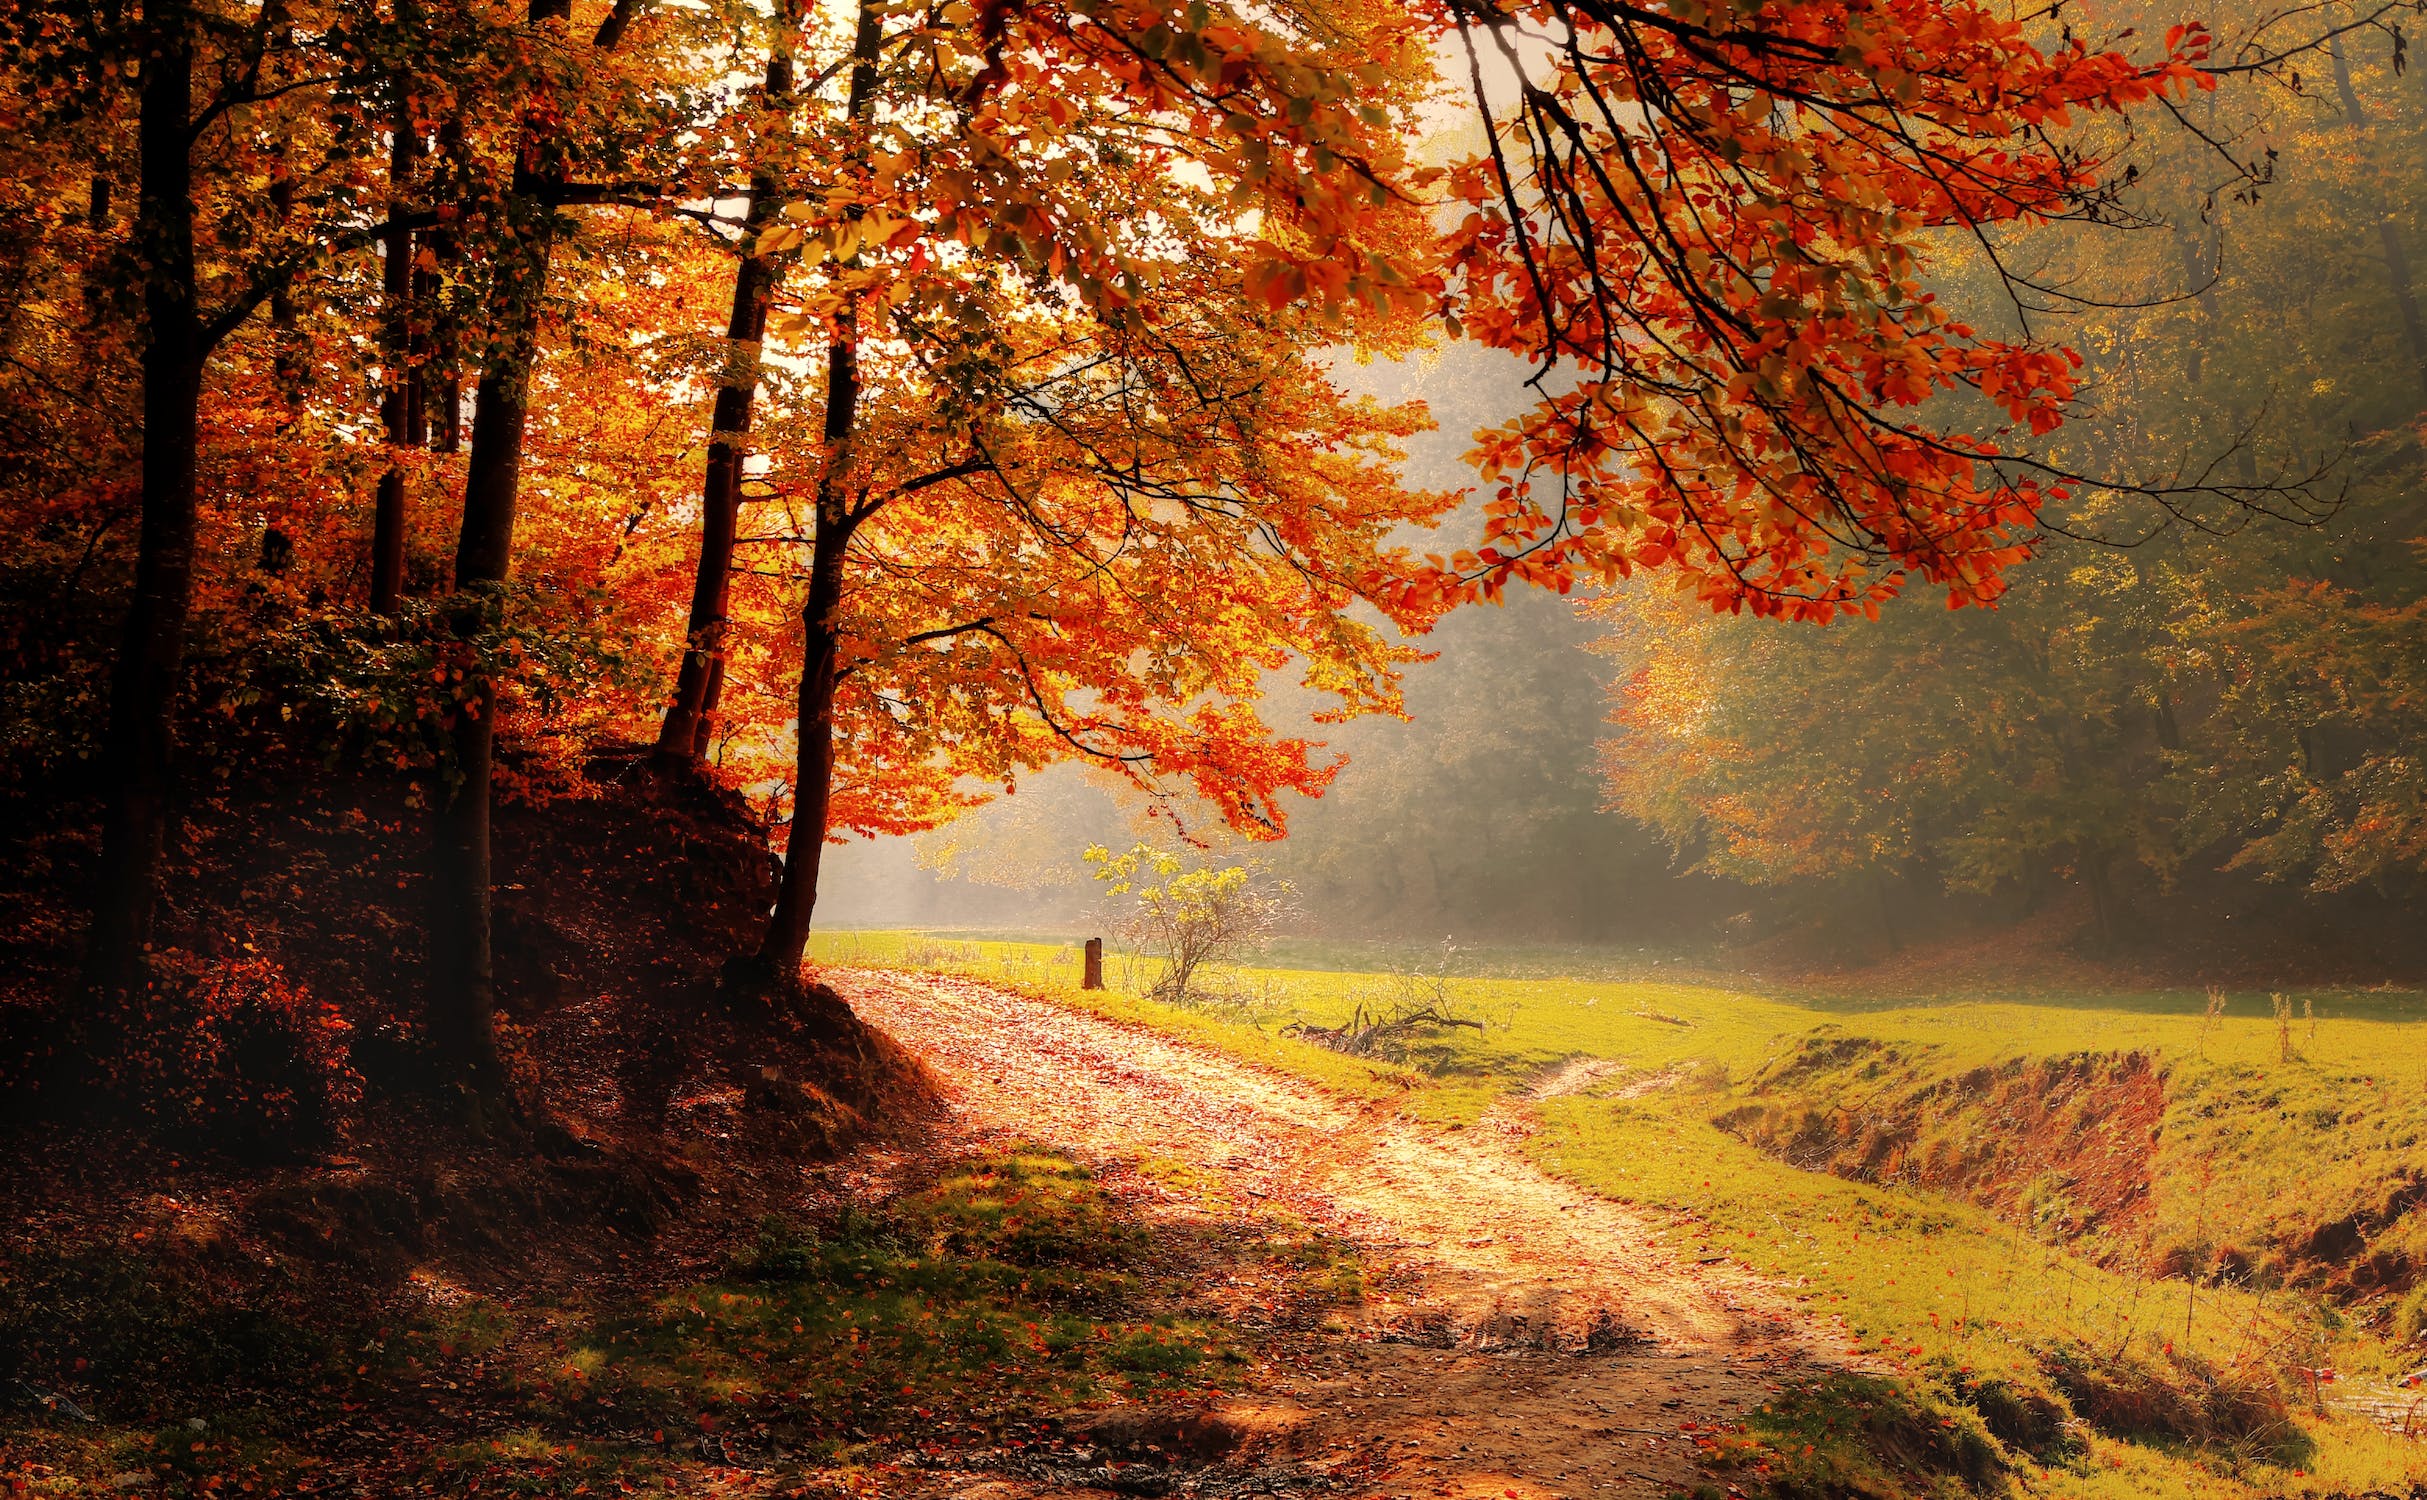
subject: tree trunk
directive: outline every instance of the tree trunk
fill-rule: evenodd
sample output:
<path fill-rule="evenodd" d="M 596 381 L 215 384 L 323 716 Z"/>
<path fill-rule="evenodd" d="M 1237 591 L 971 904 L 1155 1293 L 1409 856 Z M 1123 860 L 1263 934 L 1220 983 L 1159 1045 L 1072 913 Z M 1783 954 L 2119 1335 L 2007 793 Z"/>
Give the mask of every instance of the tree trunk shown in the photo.
<path fill-rule="evenodd" d="M 797 979 L 811 928 L 823 850 L 828 830 L 834 758 L 833 710 L 839 641 L 837 630 L 845 559 L 852 529 L 860 519 L 850 510 L 845 493 L 859 394 L 854 319 L 848 309 L 839 317 L 837 337 L 830 346 L 825 424 L 826 460 L 818 491 L 809 590 L 803 610 L 805 649 L 798 701 L 795 801 L 778 898 L 756 958 L 759 969 L 786 987 Z M 870 109 L 882 26 L 875 0 L 861 0 L 845 117 L 853 124 L 864 122 Z"/>
<path fill-rule="evenodd" d="M 2423 391 L 2427 391 L 2427 320 L 2423 320 L 2410 265 L 2399 228 L 2389 214 L 2379 220 L 2379 236 L 2404 333 Z"/>
<path fill-rule="evenodd" d="M 1869 872 L 1869 880 L 1880 917 L 1882 935 L 1890 955 L 1901 954 L 1904 947 L 1886 874 L 1874 865 Z"/>
<path fill-rule="evenodd" d="M 383 276 L 384 326 L 382 361 L 385 367 L 383 417 L 392 458 L 378 485 L 372 554 L 370 609 L 383 617 L 397 612 L 402 596 L 407 509 L 406 476 L 400 452 L 412 443 L 413 411 L 410 322 L 415 276 L 412 264 L 413 235 L 394 224 L 402 217 L 410 193 L 416 138 L 410 93 L 399 76 L 393 114 L 388 204 L 391 226 L 385 237 Z"/>
<path fill-rule="evenodd" d="M 553 207 L 546 202 L 547 182 L 535 167 L 538 107 L 526 113 L 525 140 L 513 181 L 508 236 L 497 257 L 492 301 L 498 321 L 476 390 L 472 438 L 454 583 L 466 600 L 453 617 L 454 632 L 465 641 L 482 631 L 492 598 L 509 575 L 530 392 L 553 235 Z M 458 782 L 436 813 L 428 1027 L 442 1067 L 476 1104 L 500 1099 L 505 1083 L 496 1045 L 492 904 L 491 812 L 496 718 L 493 685 L 476 671 L 468 675 L 453 742 Z M 533 27 L 563 23 L 569 0 L 532 0 L 528 19 Z"/>
<path fill-rule="evenodd" d="M 2083 873 L 2091 901 L 2095 939 L 2102 953 L 2112 951 L 2118 942 L 2122 926 L 2121 913 L 2113 883 L 2112 854 L 2102 850 L 2091 850 L 2083 855 Z"/>
<path fill-rule="evenodd" d="M 436 447 L 439 452 L 454 455 L 462 449 L 461 331 L 447 320 L 439 299 L 443 270 L 461 259 L 455 232 L 440 226 L 428 231 L 428 242 L 439 269 L 426 273 L 415 294 L 415 306 L 424 312 L 427 348 L 420 385 L 437 409 Z M 451 182 L 466 170 L 469 153 L 460 119 L 443 120 L 437 131 L 439 171 Z M 426 415 L 416 420 L 426 428 Z"/>
<path fill-rule="evenodd" d="M 2170 693 L 2161 690 L 2153 695 L 2152 708 L 2155 735 L 2160 749 L 2167 752 L 2178 752 L 2184 747 L 2174 703 Z"/>
<path fill-rule="evenodd" d="M 198 415 L 206 340 L 196 304 L 193 202 L 189 145 L 194 59 L 190 17 L 181 5 L 161 3 L 141 70 L 136 248 L 146 274 L 140 536 L 134 590 L 114 671 L 103 765 L 106 779 L 102 860 L 91 952 L 94 978 L 105 991 L 122 991 L 134 981 L 141 953 L 153 940 L 159 872 L 169 826 L 173 740 L 171 717 L 191 601 L 196 527 Z"/>
<path fill-rule="evenodd" d="M 2328 35 L 2328 52 L 2339 98 L 2349 124 L 2356 127 L 2365 123 L 2365 113 L 2352 82 L 2347 56 L 2339 29 Z"/>
<path fill-rule="evenodd" d="M 491 831 L 495 709 L 491 683 L 476 674 L 468 679 L 453 742 L 458 782 L 436 812 L 428 1024 L 432 1042 L 451 1078 L 477 1098 L 495 1098 L 504 1084 L 495 1043 Z M 476 390 L 472 445 L 455 573 L 456 592 L 473 596 L 490 592 L 508 576 L 527 413 L 527 381 L 536 348 L 537 301 L 534 295 L 503 348 L 493 348 Z M 545 277 L 547 246 L 525 243 L 511 259 L 521 262 L 514 276 L 526 289 Z M 482 631 L 486 611 L 477 597 L 455 613 L 456 635 L 467 639 Z"/>
<path fill-rule="evenodd" d="M 2195 389 L 2202 380 L 2205 346 L 2216 318 L 2212 265 L 2208 248 L 2177 224 L 2174 228 L 2174 236 L 2186 286 L 2197 289 L 2195 296 L 2199 314 L 2185 354 L 2187 383 Z"/>
<path fill-rule="evenodd" d="M 2378 232 L 2391 290 L 2407 345 L 2423 389 L 2427 391 L 2427 319 L 2423 319 L 2401 231 L 2389 211 L 2379 204 Z M 2367 124 L 2367 116 L 2355 90 L 2340 34 L 2329 37 L 2329 56 L 2338 93 L 2349 126 L 2357 131 Z"/>
<path fill-rule="evenodd" d="M 737 267 L 728 331 L 728 366 L 716 395 L 702 496 L 702 536 L 687 627 L 687 646 L 655 749 L 656 764 L 664 771 L 695 764 L 711 740 L 715 690 L 721 688 L 731 575 L 745 446 L 760 378 L 760 349 L 778 271 L 771 257 L 748 252 Z M 769 109 L 785 107 L 793 84 L 792 29 L 797 23 L 797 8 L 788 4 L 780 10 L 763 86 Z M 754 173 L 745 217 L 744 244 L 748 250 L 774 214 L 778 186 L 768 172 Z"/>
<path fill-rule="evenodd" d="M 704 760 L 711 746 L 714 726 L 726 678 L 727 668 L 725 659 L 720 655 L 710 662 L 705 686 L 702 693 L 697 729 L 692 748 L 694 760 Z"/>
<path fill-rule="evenodd" d="M 734 346 L 725 382 L 716 392 L 716 413 L 709 423 L 709 470 L 699 492 L 699 568 L 692 579 L 692 615 L 674 693 L 658 731 L 658 767 L 666 770 L 693 764 L 709 741 L 709 679 L 722 676 L 727 605 L 733 594 L 733 537 L 740 526 L 740 483 L 743 479 L 743 434 L 750 431 L 750 409 L 757 398 L 757 348 L 767 333 L 767 294 L 774 289 L 774 271 L 753 254 L 733 275 L 733 317 L 725 333 Z M 767 218 L 767 197 L 752 193 L 749 234 L 755 235 Z"/>
<path fill-rule="evenodd" d="M 673 696 L 662 721 L 654 756 L 661 770 L 692 764 L 703 751 L 710 732 L 708 686 L 722 664 L 738 516 L 740 470 L 746 453 L 740 439 L 748 431 L 757 383 L 756 344 L 764 329 L 766 279 L 754 258 L 743 262 L 737 276 L 731 338 L 735 341 L 734 364 L 750 368 L 730 371 L 716 398 L 702 497 L 701 543 L 687 625 L 687 644 Z"/>
<path fill-rule="evenodd" d="M 795 798 L 778 898 L 758 955 L 761 967 L 780 982 L 789 983 L 802 964 L 812 922 L 823 850 L 828 832 L 834 758 L 833 709 L 839 639 L 835 629 L 840 600 L 844 553 L 848 543 L 847 521 L 840 507 L 821 503 L 808 598 L 803 613 L 806 648 L 798 695 L 798 741 Z"/>

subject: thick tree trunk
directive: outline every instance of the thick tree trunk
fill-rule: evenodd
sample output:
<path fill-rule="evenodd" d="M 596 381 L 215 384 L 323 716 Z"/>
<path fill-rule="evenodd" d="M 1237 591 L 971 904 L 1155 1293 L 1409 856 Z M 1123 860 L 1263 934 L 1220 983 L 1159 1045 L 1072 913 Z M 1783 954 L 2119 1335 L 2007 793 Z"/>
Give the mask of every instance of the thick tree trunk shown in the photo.
<path fill-rule="evenodd" d="M 654 752 L 658 766 L 668 770 L 695 763 L 707 750 L 713 731 L 712 716 L 722 687 L 725 637 L 745 446 L 760 378 L 760 349 L 778 273 L 772 257 L 746 253 L 738 265 L 728 326 L 729 363 L 716 397 L 702 496 L 702 536 L 687 626 L 687 646 Z M 798 21 L 797 5 L 781 7 L 764 79 L 764 95 L 770 110 L 787 104 L 793 83 L 792 32 Z M 773 216 L 779 186 L 769 173 L 754 173 L 745 217 L 744 244 L 748 249 Z"/>
<path fill-rule="evenodd" d="M 401 603 L 407 515 L 406 474 L 400 452 L 413 442 L 415 377 L 411 367 L 411 305 L 416 277 L 412 266 L 413 236 L 402 228 L 391 227 L 386 236 L 383 272 L 383 363 L 385 367 L 383 417 L 392 460 L 379 481 L 374 521 L 370 607 L 376 615 L 393 615 Z M 392 226 L 403 215 L 410 192 L 416 139 L 410 94 L 399 77 L 393 114 L 388 209 Z"/>
<path fill-rule="evenodd" d="M 468 675 L 453 744 L 458 781 L 436 813 L 427 1027 L 442 1066 L 474 1102 L 501 1097 L 505 1081 L 496 1045 L 492 905 L 491 817 L 496 715 L 493 685 L 476 672 Z M 515 222 L 498 254 L 492 303 L 498 320 L 475 394 L 472 441 L 454 580 L 457 593 L 469 597 L 452 622 L 458 637 L 468 639 L 484 629 L 487 600 L 509 576 L 532 375 L 537 359 L 539 326 L 552 249 L 553 210 L 546 201 L 547 182 L 532 165 L 538 153 L 528 140 L 511 190 Z M 562 23 L 569 11 L 567 0 L 532 0 L 528 16 L 533 27 Z"/>
<path fill-rule="evenodd" d="M 141 470 L 141 525 L 134 590 L 113 675 L 109 722 L 103 752 L 106 794 L 101 873 L 91 950 L 94 978 L 105 991 L 122 990 L 134 981 L 141 953 L 153 940 L 159 871 L 170 821 L 173 732 L 171 718 L 191 601 L 196 527 L 198 419 L 205 338 L 196 303 L 194 227 L 189 139 L 194 61 L 189 17 L 181 5 L 157 7 L 152 46 L 141 62 L 139 199 L 135 230 L 145 281 L 146 341 L 142 358 L 144 436 Z"/>
<path fill-rule="evenodd" d="M 825 423 L 826 467 L 819 484 L 808 596 L 803 609 L 805 648 L 798 700 L 795 802 L 778 897 L 755 960 L 761 971 L 787 986 L 797 978 L 812 925 L 822 854 L 828 830 L 834 759 L 833 705 L 837 675 L 843 569 L 852 530 L 860 518 L 851 511 L 845 491 L 860 392 L 853 318 L 845 311 L 830 349 Z M 861 0 L 845 117 L 853 124 L 864 122 L 871 107 L 882 22 L 874 0 Z"/>
<path fill-rule="evenodd" d="M 453 742 L 458 781 L 436 815 L 428 1023 L 432 1041 L 452 1079 L 480 1099 L 497 1096 L 504 1082 L 494 1038 L 495 987 L 493 955 L 491 817 L 496 715 L 492 684 L 476 674 L 468 679 Z M 518 287 L 532 295 L 503 348 L 493 349 L 476 390 L 472 445 L 455 573 L 456 591 L 477 597 L 508 577 L 527 416 L 527 380 L 536 350 L 537 290 L 548 268 L 543 229 L 515 255 Z M 476 597 L 453 621 L 458 635 L 469 639 L 483 628 L 485 612 Z"/>

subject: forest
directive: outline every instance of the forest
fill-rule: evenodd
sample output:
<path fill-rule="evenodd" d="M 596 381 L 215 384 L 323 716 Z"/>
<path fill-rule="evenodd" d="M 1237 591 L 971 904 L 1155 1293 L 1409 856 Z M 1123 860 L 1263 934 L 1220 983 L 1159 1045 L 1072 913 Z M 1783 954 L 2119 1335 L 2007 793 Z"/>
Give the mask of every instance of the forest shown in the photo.
<path fill-rule="evenodd" d="M 1261 860 L 1276 878 L 1323 894 L 1296 919 L 1306 933 L 1655 949 L 1694 961 L 1840 965 L 2027 929 L 2032 949 L 2119 959 L 2169 979 L 2415 976 L 2420 829 L 2412 686 L 2420 664 L 2417 413 L 2427 394 L 2427 343 L 2409 251 L 2420 233 L 2417 90 L 2391 64 L 2334 42 L 2299 89 L 2233 95 L 2235 126 L 2277 153 L 2264 190 L 2218 192 L 2210 146 L 2189 135 L 2136 139 L 2128 166 L 2154 224 L 2085 238 L 2076 227 L 2034 229 L 2006 252 L 2119 306 L 2051 309 L 2097 379 L 2049 446 L 2089 471 L 2111 473 L 2137 455 L 2222 465 L 2239 482 L 2285 485 L 2326 460 L 2317 513 L 2282 505 L 2180 514 L 2102 494 L 2070 507 L 1994 610 L 1947 613 L 1926 596 L 1903 599 L 1872 628 L 1779 632 L 1651 586 L 1460 613 L 1437 624 L 1404 684 L 1410 718 L 1354 720 L 1328 733 L 1342 777 Z M 1084 773 L 1060 772 L 1020 801 L 1001 799 L 906 850 L 843 853 L 868 888 L 837 894 L 848 924 L 1013 927 L 1078 925 L 1095 913 L 1078 850 L 1127 838 L 1148 804 Z M 1377 392 L 1420 397 L 1438 425 L 1411 440 L 1409 473 L 1445 490 L 1464 484 L 1469 434 L 1517 415 L 1526 394 L 1515 362 L 1459 346 L 1363 375 Z M 1988 300 L 1990 271 L 1942 272 L 1968 308 Z"/>
<path fill-rule="evenodd" d="M 2065 5 L 2019 0 L 3 0 L 0 42 L 0 1482 L 10 1494 L 1113 1496 L 1805 1497 L 2427 1495 L 2427 319 L 2427 106 L 2407 38 L 2427 0 Z"/>

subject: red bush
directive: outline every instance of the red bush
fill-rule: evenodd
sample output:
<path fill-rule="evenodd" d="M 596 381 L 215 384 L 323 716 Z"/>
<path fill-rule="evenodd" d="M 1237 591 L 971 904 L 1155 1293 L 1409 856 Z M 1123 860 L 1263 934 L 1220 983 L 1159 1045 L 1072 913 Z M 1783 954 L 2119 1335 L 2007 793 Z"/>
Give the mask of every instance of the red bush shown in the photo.
<path fill-rule="evenodd" d="M 349 1022 L 274 965 L 262 958 L 206 958 L 172 950 L 153 959 L 150 980 L 131 1013 L 119 1022 L 106 1066 L 114 1068 L 114 1091 L 128 1107 L 157 1126 L 196 1132 L 211 1146 L 253 1158 L 307 1153 L 336 1139 L 361 1097 L 362 1081 L 348 1063 Z"/>

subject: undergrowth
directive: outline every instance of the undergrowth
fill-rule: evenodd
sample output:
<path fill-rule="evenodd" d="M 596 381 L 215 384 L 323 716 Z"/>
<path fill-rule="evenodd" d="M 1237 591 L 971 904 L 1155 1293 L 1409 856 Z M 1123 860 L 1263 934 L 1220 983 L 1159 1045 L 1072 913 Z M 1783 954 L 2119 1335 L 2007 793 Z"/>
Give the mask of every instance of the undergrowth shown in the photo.
<path fill-rule="evenodd" d="M 1145 1237 L 1082 1168 L 1051 1151 L 1018 1150 L 956 1163 L 894 1201 L 819 1221 L 774 1219 L 714 1278 L 649 1294 L 509 1300 L 467 1292 L 433 1271 L 417 1272 L 386 1305 L 355 1314 L 290 1288 L 244 1289 L 171 1258 L 120 1247 L 88 1247 L 0 1267 L 0 1360 L 33 1396 L 0 1409 L 0 1453 L 23 1456 L 11 1479 L 38 1495 L 109 1483 L 153 1485 L 161 1494 L 297 1493 L 409 1482 L 451 1493 L 542 1495 L 687 1490 L 701 1472 L 740 1464 L 777 1473 L 1050 1443 L 1054 1413 L 1105 1395 L 1154 1398 L 1225 1386 L 1239 1359 L 1217 1324 L 1184 1314 Z"/>

